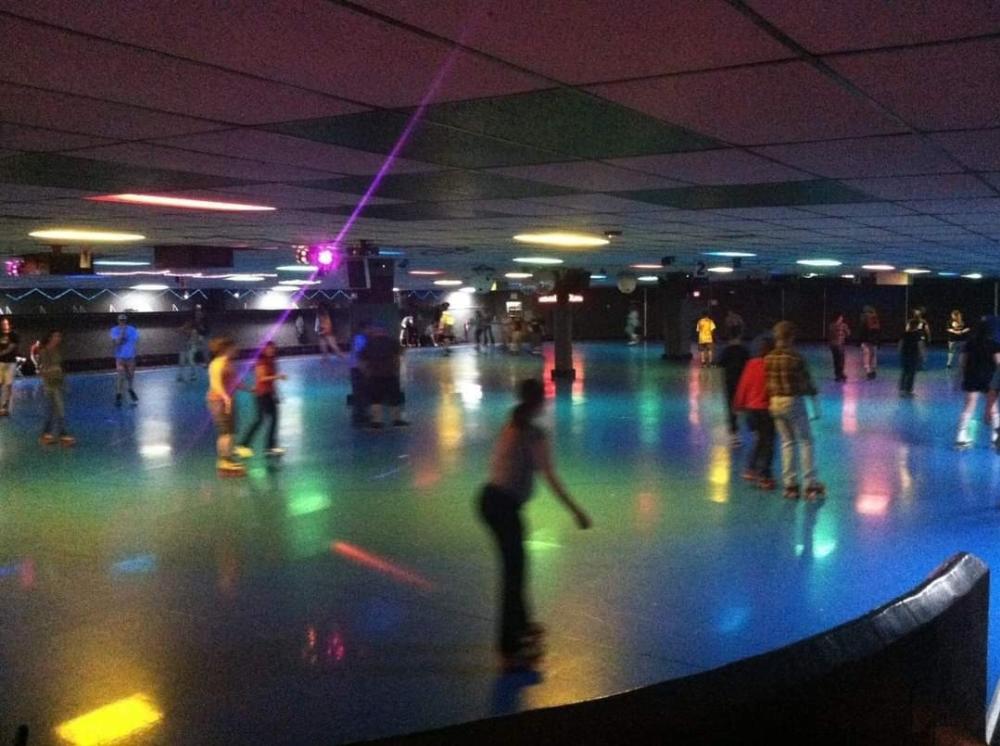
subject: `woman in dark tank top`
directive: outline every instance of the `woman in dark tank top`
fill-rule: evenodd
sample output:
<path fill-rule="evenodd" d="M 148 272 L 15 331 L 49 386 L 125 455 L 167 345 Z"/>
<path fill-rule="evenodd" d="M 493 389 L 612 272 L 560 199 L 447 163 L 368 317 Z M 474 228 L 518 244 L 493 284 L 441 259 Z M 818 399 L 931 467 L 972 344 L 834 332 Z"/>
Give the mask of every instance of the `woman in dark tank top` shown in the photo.
<path fill-rule="evenodd" d="M 541 381 L 530 379 L 521 382 L 518 388 L 519 403 L 497 440 L 490 467 L 490 481 L 481 491 L 479 502 L 480 514 L 494 536 L 500 553 L 502 568 L 502 596 L 498 646 L 503 670 L 530 668 L 541 656 L 542 627 L 530 621 L 524 596 L 525 554 L 523 545 L 524 529 L 519 509 L 531 496 L 535 472 L 540 471 L 558 498 L 574 516 L 580 528 L 585 529 L 591 526 L 591 519 L 573 500 L 555 473 L 545 433 L 533 422 L 544 408 L 544 389 Z"/>

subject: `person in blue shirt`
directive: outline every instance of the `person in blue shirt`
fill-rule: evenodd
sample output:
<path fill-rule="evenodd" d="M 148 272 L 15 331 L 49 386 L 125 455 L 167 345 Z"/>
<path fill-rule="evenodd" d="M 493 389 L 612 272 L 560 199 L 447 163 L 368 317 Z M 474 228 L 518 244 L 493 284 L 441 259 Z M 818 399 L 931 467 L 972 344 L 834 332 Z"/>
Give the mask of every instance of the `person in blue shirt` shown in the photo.
<path fill-rule="evenodd" d="M 368 321 L 362 321 L 357 331 L 352 339 L 349 357 L 350 368 L 352 419 L 352 425 L 359 427 L 366 425 L 368 421 L 368 407 L 365 375 L 361 360 L 361 355 L 367 344 L 370 325 Z"/>
<path fill-rule="evenodd" d="M 133 406 L 138 402 L 138 398 L 134 390 L 133 385 L 136 363 L 136 354 L 139 337 L 138 330 L 127 323 L 127 318 L 126 314 L 119 314 L 117 324 L 111 331 L 111 338 L 113 343 L 117 374 L 115 407 L 122 406 L 123 390 L 127 387 Z"/>

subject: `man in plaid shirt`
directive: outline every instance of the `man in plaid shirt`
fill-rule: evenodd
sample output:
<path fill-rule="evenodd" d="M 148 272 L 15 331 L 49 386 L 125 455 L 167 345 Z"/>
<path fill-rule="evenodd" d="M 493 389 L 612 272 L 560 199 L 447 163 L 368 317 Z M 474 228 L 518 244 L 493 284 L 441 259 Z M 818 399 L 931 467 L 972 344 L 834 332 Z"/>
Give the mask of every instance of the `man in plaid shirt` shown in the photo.
<path fill-rule="evenodd" d="M 796 499 L 801 495 L 795 461 L 796 449 L 799 453 L 799 460 L 806 483 L 806 499 L 813 500 L 825 495 L 825 488 L 817 479 L 813 455 L 812 437 L 804 397 L 815 397 L 817 393 L 804 358 L 794 349 L 795 327 L 791 322 L 783 321 L 774 326 L 775 349 L 765 357 L 765 368 L 770 412 L 781 440 L 782 476 L 785 498 Z M 819 413 L 814 404 L 813 413 Z"/>

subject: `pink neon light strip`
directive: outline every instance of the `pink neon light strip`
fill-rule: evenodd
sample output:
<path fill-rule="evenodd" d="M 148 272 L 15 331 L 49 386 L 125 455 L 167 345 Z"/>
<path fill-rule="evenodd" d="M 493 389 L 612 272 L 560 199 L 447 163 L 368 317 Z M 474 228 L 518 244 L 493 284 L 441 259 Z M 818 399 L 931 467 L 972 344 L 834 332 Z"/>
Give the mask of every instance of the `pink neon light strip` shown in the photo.
<path fill-rule="evenodd" d="M 183 209 L 222 211 L 275 211 L 276 207 L 268 206 L 230 202 L 203 200 L 157 195 L 135 194 L 126 193 L 124 194 L 107 195 L 85 198 L 91 201 L 120 203 L 178 208 Z"/>

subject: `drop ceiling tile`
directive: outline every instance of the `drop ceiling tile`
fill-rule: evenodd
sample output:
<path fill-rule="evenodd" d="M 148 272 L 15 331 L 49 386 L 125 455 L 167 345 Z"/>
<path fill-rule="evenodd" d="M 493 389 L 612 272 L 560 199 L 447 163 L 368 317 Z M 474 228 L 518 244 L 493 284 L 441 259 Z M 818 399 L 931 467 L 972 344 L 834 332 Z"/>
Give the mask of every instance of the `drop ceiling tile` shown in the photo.
<path fill-rule="evenodd" d="M 505 213 L 510 215 L 525 216 L 556 216 L 570 214 L 577 212 L 572 207 L 568 207 L 558 204 L 547 204 L 535 201 L 522 199 L 494 199 L 490 200 L 477 200 L 469 203 L 461 202 L 456 203 L 484 212 Z M 564 198 L 557 197 L 549 199 L 559 200 Z"/>
<path fill-rule="evenodd" d="M 867 0 L 839 0 L 835 5 L 823 0 L 751 0 L 747 3 L 768 20 L 813 53 L 821 53 L 918 44 L 1000 32 L 1000 6 L 990 2 L 951 3 L 919 2 L 908 3 L 874 2 Z"/>
<path fill-rule="evenodd" d="M 385 164 L 386 157 L 372 153 L 259 130 L 240 128 L 188 136 L 168 138 L 157 141 L 161 145 L 229 156 L 261 160 L 346 174 L 375 174 Z M 434 170 L 438 167 L 396 157 L 392 163 L 391 172 L 402 173 Z"/>
<path fill-rule="evenodd" d="M 899 200 L 942 199 L 955 199 L 993 196 L 993 192 L 975 177 L 965 174 L 948 174 L 929 176 L 909 176 L 889 178 L 875 178 L 850 180 L 843 182 L 848 186 L 878 199 Z"/>
<path fill-rule="evenodd" d="M 994 39 L 828 58 L 827 62 L 866 92 L 915 127 L 926 130 L 998 127 L 1000 120 L 1000 40 Z"/>
<path fill-rule="evenodd" d="M 604 191 L 609 192 L 649 188 L 667 188 L 685 185 L 679 182 L 593 161 L 569 161 L 571 162 L 493 169 L 494 173 L 530 180 L 570 187 L 592 192 Z"/>
<path fill-rule="evenodd" d="M 866 195 L 834 181 L 814 180 L 806 181 L 730 186 L 706 186 L 661 190 L 645 190 L 622 192 L 620 196 L 652 203 L 690 209 L 760 208 L 830 203 L 841 203 L 871 201 Z"/>
<path fill-rule="evenodd" d="M 61 132 L 48 129 L 29 127 L 8 123 L 0 122 L 0 146 L 13 150 L 26 151 L 56 151 L 108 144 L 111 140 L 84 135 Z"/>
<path fill-rule="evenodd" d="M 929 135 L 950 153 L 970 168 L 974 170 L 1000 170 L 1000 128 L 996 129 L 941 133 Z"/>
<path fill-rule="evenodd" d="M 174 58 L 6 17 L 0 27 L 0 48 L 4 49 L 4 82 L 38 87 L 156 109 L 169 113 L 200 117 L 225 122 L 249 124 L 334 115 L 357 111 L 364 107 L 277 83 L 272 83 Z"/>
<path fill-rule="evenodd" d="M 993 172 L 991 173 L 986 173 L 982 174 L 982 178 L 990 184 L 994 186 L 995 188 L 1000 189 L 1000 172 Z"/>
<path fill-rule="evenodd" d="M 894 229 L 918 228 L 922 230 L 937 228 L 946 228 L 947 226 L 935 217 L 928 215 L 904 215 L 900 216 L 860 217 L 855 219 L 857 223 L 864 225 Z"/>
<path fill-rule="evenodd" d="M 664 120 L 730 143 L 744 145 L 853 137 L 901 132 L 902 128 L 866 103 L 853 96 L 805 63 L 792 62 L 606 85 L 589 88 L 594 93 Z"/>
<path fill-rule="evenodd" d="M 183 13 L 170 0 L 148 0 L 139 14 L 130 0 L 105 0 L 97 4 L 42 0 L 28 4 L 3 0 L 0 7 L 89 33 L 256 75 L 260 75 L 355 100 L 388 107 L 415 105 L 427 94 L 434 100 L 450 100 L 502 94 L 541 87 L 545 81 L 483 57 L 455 50 L 452 45 L 410 32 L 330 2 L 297 2 L 292 9 L 282 2 L 255 2 L 238 6 L 206 0 L 186 0 Z"/>
<path fill-rule="evenodd" d="M 782 182 L 813 179 L 811 175 L 741 150 L 725 149 L 676 154 L 655 155 L 614 160 L 613 164 L 697 184 L 749 184 L 769 182 Z"/>
<path fill-rule="evenodd" d="M 985 212 L 983 213 L 973 213 L 957 215 L 948 215 L 947 219 L 951 222 L 973 229 L 977 229 L 980 227 L 995 227 L 1000 228 L 1000 213 L 996 212 Z"/>
<path fill-rule="evenodd" d="M 985 198 L 949 200 L 945 199 L 933 200 L 916 200 L 903 203 L 908 208 L 925 213 L 950 215 L 959 215 L 979 213 L 1000 213 L 1000 197 L 985 197 Z"/>
<path fill-rule="evenodd" d="M 659 209 L 657 205 L 622 198 L 617 196 L 602 194 L 574 194 L 570 195 L 540 198 L 536 201 L 550 205 L 595 212 L 608 212 L 619 213 L 640 212 Z"/>
<path fill-rule="evenodd" d="M 904 206 L 890 202 L 873 202 L 869 203 L 821 205 L 808 206 L 801 209 L 816 213 L 842 217 L 856 217 L 902 215 L 912 214 L 912 210 Z"/>
<path fill-rule="evenodd" d="M 789 52 L 724 2 L 717 0 L 673 0 L 667 13 L 643 0 L 623 0 L 613 3 L 574 0 L 569 3 L 550 0 L 527 3 L 505 0 L 485 5 L 477 0 L 436 0 L 432 4 L 418 0 L 362 0 L 365 6 L 564 82 L 578 84 L 789 57 Z"/>
<path fill-rule="evenodd" d="M 959 171 L 960 167 L 915 136 L 908 135 L 856 139 L 825 142 L 779 145 L 755 148 L 754 151 L 788 164 L 832 178 L 852 178 L 937 173 L 951 173 Z"/>
<path fill-rule="evenodd" d="M 630 109 L 576 90 L 555 89 L 497 98 L 440 104 L 428 108 L 425 115 L 429 121 L 491 137 L 512 141 L 548 152 L 593 160 L 658 153 L 697 150 L 717 146 L 713 141 Z"/>
<path fill-rule="evenodd" d="M 570 188 L 533 182 L 481 171 L 442 171 L 425 174 L 392 174 L 381 180 L 376 195 L 381 196 L 423 202 L 487 199 L 513 199 L 549 197 L 575 193 Z M 370 180 L 362 176 L 309 183 L 310 188 L 323 188 L 348 193 L 364 194 L 370 186 Z"/>
<path fill-rule="evenodd" d="M 201 193 L 184 192 L 184 196 L 191 196 L 195 198 L 217 199 L 224 198 L 235 200 L 255 199 L 276 207 L 301 208 L 354 205 L 359 201 L 361 195 L 334 192 L 329 190 L 303 188 L 302 186 L 276 183 L 232 187 Z M 400 201 L 374 196 L 369 198 L 371 204 L 391 204 Z"/>

